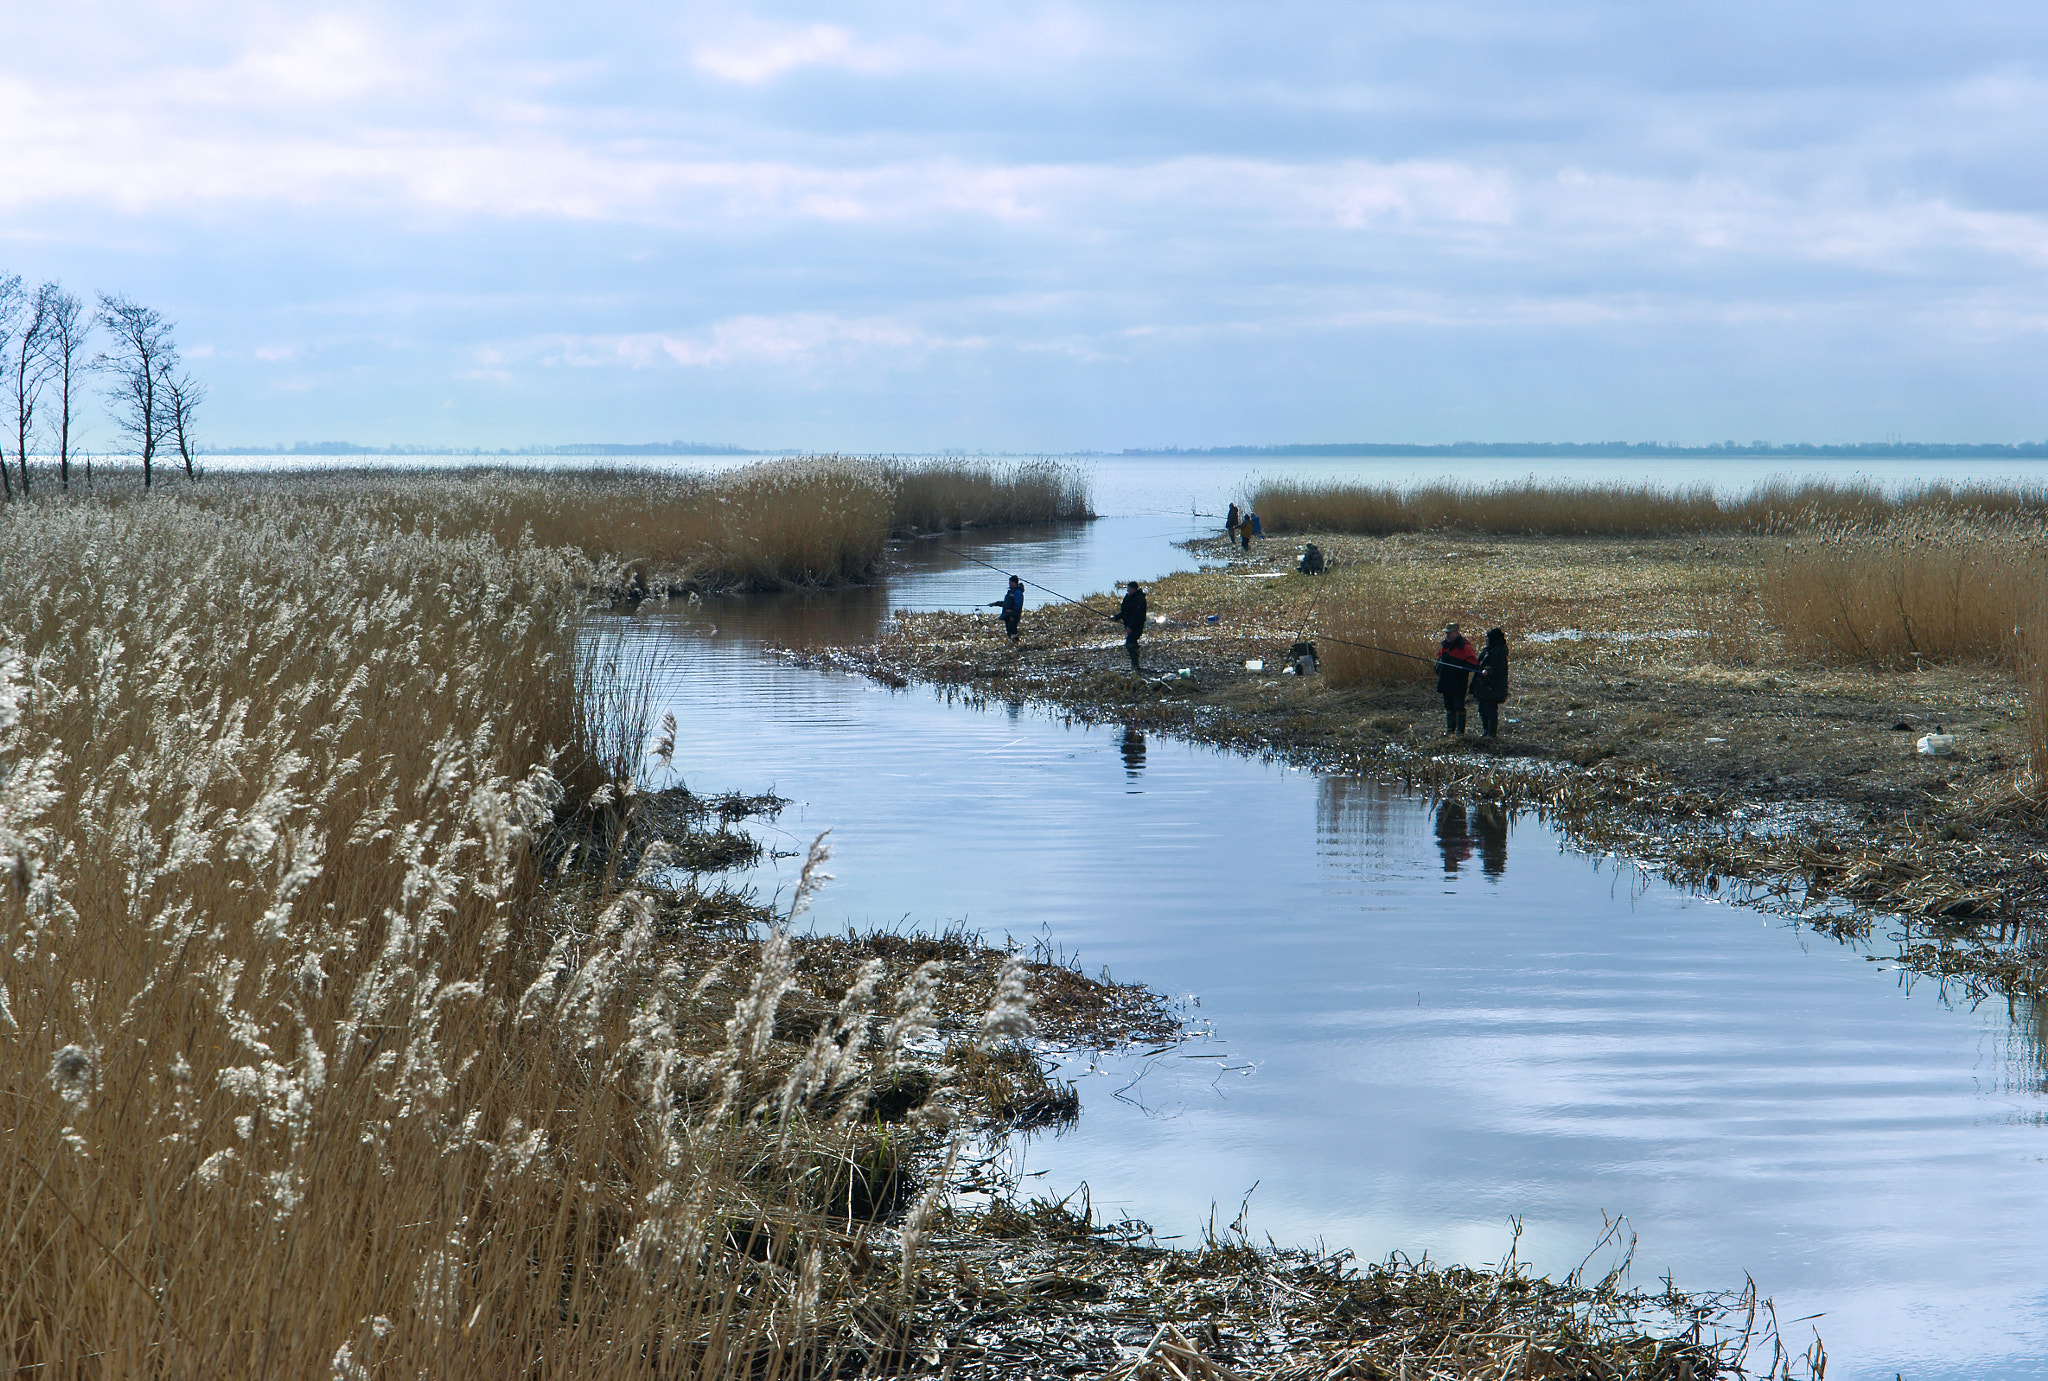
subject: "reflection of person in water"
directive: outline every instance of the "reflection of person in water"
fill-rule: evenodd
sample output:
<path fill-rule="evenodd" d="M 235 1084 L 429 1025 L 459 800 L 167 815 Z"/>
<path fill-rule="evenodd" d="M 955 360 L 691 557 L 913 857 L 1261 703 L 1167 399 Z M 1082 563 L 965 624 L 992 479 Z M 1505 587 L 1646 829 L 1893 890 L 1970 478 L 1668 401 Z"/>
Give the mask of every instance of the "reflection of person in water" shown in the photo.
<path fill-rule="evenodd" d="M 1477 842 L 1483 871 L 1488 877 L 1497 878 L 1503 874 L 1506 866 L 1508 825 L 1507 813 L 1496 804 L 1480 804 L 1473 809 L 1470 819 L 1471 831 Z"/>
<path fill-rule="evenodd" d="M 1126 727 L 1121 741 L 1121 753 L 1129 777 L 1134 779 L 1139 776 L 1145 766 L 1147 749 L 1146 735 L 1137 727 Z"/>
<path fill-rule="evenodd" d="M 1436 816 L 1435 829 L 1447 877 L 1457 874 L 1460 863 L 1470 859 L 1473 851 L 1473 841 L 1468 829 L 1468 818 L 1465 804 L 1448 800 L 1440 804 Z"/>

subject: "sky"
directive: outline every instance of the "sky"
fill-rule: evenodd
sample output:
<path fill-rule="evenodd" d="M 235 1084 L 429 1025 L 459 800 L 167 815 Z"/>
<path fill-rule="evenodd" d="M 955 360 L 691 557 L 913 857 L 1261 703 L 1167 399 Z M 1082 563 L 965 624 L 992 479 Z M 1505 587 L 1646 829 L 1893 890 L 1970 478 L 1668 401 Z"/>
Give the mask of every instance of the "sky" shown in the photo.
<path fill-rule="evenodd" d="M 672 3 L 308 4 L 0 0 L 0 272 L 131 297 L 165 311 L 207 396 L 201 441 L 477 445 L 684 440 L 841 451 L 1048 451 L 1338 441 L 2012 441 L 2048 438 L 2048 6 L 2012 2 L 1600 0 L 1200 3 L 841 3 L 826 7 Z"/>

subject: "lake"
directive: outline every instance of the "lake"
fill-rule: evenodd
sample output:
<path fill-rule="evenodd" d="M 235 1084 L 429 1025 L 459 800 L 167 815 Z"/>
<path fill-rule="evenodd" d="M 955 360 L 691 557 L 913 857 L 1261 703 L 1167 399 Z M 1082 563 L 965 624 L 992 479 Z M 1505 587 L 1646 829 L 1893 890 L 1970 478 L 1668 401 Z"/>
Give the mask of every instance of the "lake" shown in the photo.
<path fill-rule="evenodd" d="M 905 544 L 882 583 L 859 591 L 651 605 L 621 626 L 660 660 L 656 709 L 678 717 L 680 776 L 698 792 L 775 790 L 793 802 L 763 837 L 796 856 L 764 863 L 754 880 L 786 893 L 811 835 L 832 828 L 835 879 L 816 901 L 815 925 L 927 927 L 956 922 L 1054 949 L 1181 998 L 1197 1036 L 1173 1050 L 1071 1060 L 1085 1111 L 1072 1131 L 1018 1143 L 1015 1166 L 1033 1193 L 1088 1187 L 1097 1208 L 1184 1239 L 1247 1210 L 1253 1238 L 1479 1263 L 1500 1259 L 1518 1217 L 1523 1258 L 1554 1274 L 1577 1266 L 1615 1213 L 1639 1234 L 1633 1281 L 1702 1289 L 1740 1286 L 1746 1271 L 1776 1302 L 1795 1348 L 1818 1327 L 1835 1377 L 2048 1377 L 2048 1100 L 2036 1014 L 1948 1004 L 1936 987 L 1771 914 L 1674 890 L 1621 861 L 1574 853 L 1541 821 L 1108 727 L 1073 727 L 1044 712 L 797 668 L 762 653 L 767 645 L 871 638 L 892 610 L 975 607 L 1000 595 L 1002 577 L 950 555 L 960 549 L 1076 596 L 1192 563 L 1173 543 L 1198 529 L 1189 509 L 1219 511 L 1246 464 L 1098 462 L 1096 501 L 1110 516 L 1083 528 Z M 1320 462 L 1268 473 L 1334 473 Z M 2008 462 L 1996 477 L 2042 478 Z"/>

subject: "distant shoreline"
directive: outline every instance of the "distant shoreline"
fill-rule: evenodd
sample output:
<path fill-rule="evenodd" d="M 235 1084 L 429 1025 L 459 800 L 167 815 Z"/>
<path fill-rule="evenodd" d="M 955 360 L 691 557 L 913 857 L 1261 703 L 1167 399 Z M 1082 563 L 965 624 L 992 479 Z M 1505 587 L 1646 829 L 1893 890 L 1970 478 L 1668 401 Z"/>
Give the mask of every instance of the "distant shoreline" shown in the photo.
<path fill-rule="evenodd" d="M 1192 457 L 1272 459 L 1370 457 L 1514 457 L 1547 458 L 1610 457 L 1844 459 L 2048 459 L 2048 440 L 2010 443 L 1890 442 L 1852 443 L 1716 443 L 1694 446 L 1657 442 L 1603 442 L 1303 443 L 1201 447 L 1131 447 L 1116 451 L 1029 452 L 944 450 L 876 452 L 880 454 L 966 458 L 1024 455 L 1144 459 Z M 805 448 L 748 448 L 732 444 L 692 442 L 606 443 L 585 442 L 502 448 L 410 445 L 368 446 L 338 441 L 283 445 L 208 447 L 212 457 L 349 458 L 468 457 L 773 457 L 808 453 Z"/>

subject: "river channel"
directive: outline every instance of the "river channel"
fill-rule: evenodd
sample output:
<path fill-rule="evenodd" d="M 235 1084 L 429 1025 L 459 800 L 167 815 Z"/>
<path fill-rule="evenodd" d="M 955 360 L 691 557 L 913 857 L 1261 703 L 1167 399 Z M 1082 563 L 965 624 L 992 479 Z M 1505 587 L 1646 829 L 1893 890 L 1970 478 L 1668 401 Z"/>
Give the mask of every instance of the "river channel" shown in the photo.
<path fill-rule="evenodd" d="M 1084 1101 L 1078 1125 L 1015 1150 L 1032 1193 L 1087 1187 L 1098 1210 L 1143 1218 L 1165 1239 L 1246 1216 L 1253 1238 L 1475 1263 L 1499 1260 L 1519 1218 L 1522 1258 L 1553 1274 L 1575 1267 L 1616 1213 L 1638 1234 L 1633 1281 L 1710 1290 L 1756 1280 L 1799 1347 L 1817 1327 L 1830 1351 L 1829 1378 L 2048 1377 L 2048 1088 L 2033 1014 L 1952 1004 L 1935 988 L 1773 914 L 1685 894 L 1616 861 L 1576 853 L 1542 822 L 1104 726 L 1074 727 L 1031 707 L 962 701 L 794 667 L 764 653 L 770 645 L 871 639 L 892 609 L 968 608 L 997 598 L 1002 579 L 949 555 L 954 546 L 1074 595 L 1187 566 L 1188 503 L 1176 495 L 1078 529 L 906 545 L 881 585 L 855 591 L 648 606 L 621 627 L 659 660 L 656 705 L 679 719 L 679 776 L 698 792 L 775 790 L 793 803 L 763 836 L 780 851 L 752 880 L 785 892 L 811 835 L 832 828 L 835 877 L 814 908 L 819 928 L 967 926 L 1055 949 L 1182 999 L 1197 1034 L 1180 1047 L 1071 1061 Z"/>

